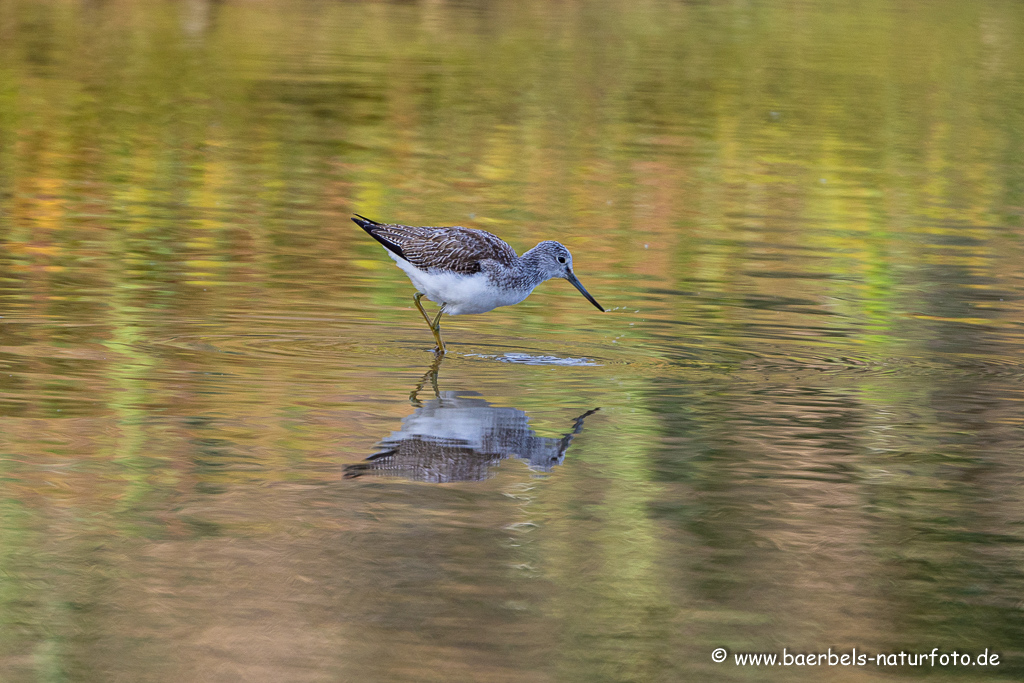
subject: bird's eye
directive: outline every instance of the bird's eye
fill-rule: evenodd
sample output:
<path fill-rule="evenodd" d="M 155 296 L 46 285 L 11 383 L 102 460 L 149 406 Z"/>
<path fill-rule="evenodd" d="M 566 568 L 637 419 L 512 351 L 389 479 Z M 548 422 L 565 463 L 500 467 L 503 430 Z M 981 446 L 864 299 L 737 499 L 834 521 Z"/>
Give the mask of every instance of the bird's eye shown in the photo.
<path fill-rule="evenodd" d="M 562 256 L 558 256 L 560 257 L 557 257 L 557 261 L 562 264 L 566 263 L 566 258 Z"/>

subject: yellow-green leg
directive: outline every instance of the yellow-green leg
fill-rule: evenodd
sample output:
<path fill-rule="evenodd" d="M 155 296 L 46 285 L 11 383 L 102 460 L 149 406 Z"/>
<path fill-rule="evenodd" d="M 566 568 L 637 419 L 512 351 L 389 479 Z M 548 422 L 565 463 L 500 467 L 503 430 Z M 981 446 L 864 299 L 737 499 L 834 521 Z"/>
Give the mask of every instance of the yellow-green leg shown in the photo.
<path fill-rule="evenodd" d="M 436 341 L 437 346 L 435 351 L 440 354 L 444 354 L 446 350 L 440 334 L 440 328 L 439 324 L 440 318 L 444 310 L 443 303 L 432 322 L 419 300 L 425 295 L 418 291 L 414 296 L 414 302 L 432 331 Z"/>

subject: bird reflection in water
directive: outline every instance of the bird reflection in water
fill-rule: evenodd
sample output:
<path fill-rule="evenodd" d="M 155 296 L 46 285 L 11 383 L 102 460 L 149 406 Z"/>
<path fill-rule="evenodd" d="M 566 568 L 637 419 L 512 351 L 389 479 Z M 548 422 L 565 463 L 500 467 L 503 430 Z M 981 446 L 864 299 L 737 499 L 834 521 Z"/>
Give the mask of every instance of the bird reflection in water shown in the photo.
<path fill-rule="evenodd" d="M 582 430 L 585 419 L 599 409 L 590 410 L 574 419 L 572 429 L 559 438 L 539 436 L 529 427 L 527 414 L 517 408 L 492 406 L 475 391 L 437 391 L 438 359 L 409 396 L 417 410 L 402 421 L 402 429 L 393 433 L 378 444 L 379 450 L 364 461 L 345 466 L 345 478 L 353 478 L 370 474 L 401 477 L 417 481 L 432 482 L 479 481 L 490 477 L 490 469 L 504 459 L 514 457 L 525 460 L 532 470 L 549 471 L 564 460 L 565 454 L 574 437 Z M 417 396 L 429 380 L 435 397 L 423 403 Z"/>

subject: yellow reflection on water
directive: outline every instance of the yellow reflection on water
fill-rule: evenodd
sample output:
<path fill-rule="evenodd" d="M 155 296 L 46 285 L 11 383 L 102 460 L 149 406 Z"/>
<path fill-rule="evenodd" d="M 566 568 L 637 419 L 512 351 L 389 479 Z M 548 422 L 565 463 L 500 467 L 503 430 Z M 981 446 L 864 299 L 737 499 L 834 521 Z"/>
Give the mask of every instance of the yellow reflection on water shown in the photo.
<path fill-rule="evenodd" d="M 730 680 L 743 671 L 709 660 L 714 646 L 749 652 L 835 648 L 999 650 L 1007 681 L 1021 674 L 1021 387 L 1024 11 L 1011 3 L 681 3 L 659 2 L 318 3 L 127 0 L 100 3 L 0 2 L 0 577 L 0 679 L 304 680 Z M 572 249 L 577 273 L 610 312 L 601 316 L 563 282 L 548 282 L 519 306 L 444 321 L 451 352 L 439 374 L 437 396 L 408 400 L 431 363 L 432 338 L 411 302 L 412 286 L 381 250 L 347 219 L 354 212 L 397 223 L 473 226 L 497 233 L 520 251 L 554 237 Z M 495 427 L 475 482 L 345 476 L 430 401 L 470 395 Z M 557 466 L 539 467 L 520 451 L 556 445 Z M 792 672 L 763 669 L 746 675 L 790 681 Z M 850 668 L 849 680 L 878 679 L 878 670 Z M 575 418 L 600 405 L 565 445 Z"/>

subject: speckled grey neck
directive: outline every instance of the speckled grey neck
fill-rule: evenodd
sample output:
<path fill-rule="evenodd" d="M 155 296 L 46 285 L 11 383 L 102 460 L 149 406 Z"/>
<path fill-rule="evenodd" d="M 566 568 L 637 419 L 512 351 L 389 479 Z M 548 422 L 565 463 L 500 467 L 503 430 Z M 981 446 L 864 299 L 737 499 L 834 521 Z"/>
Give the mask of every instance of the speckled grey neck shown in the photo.
<path fill-rule="evenodd" d="M 557 263 L 557 257 L 571 258 L 567 249 L 557 242 L 545 241 L 517 257 L 510 268 L 493 261 L 484 267 L 490 281 L 500 288 L 519 290 L 531 290 L 543 282 L 554 277 L 561 277 L 564 266 Z"/>

